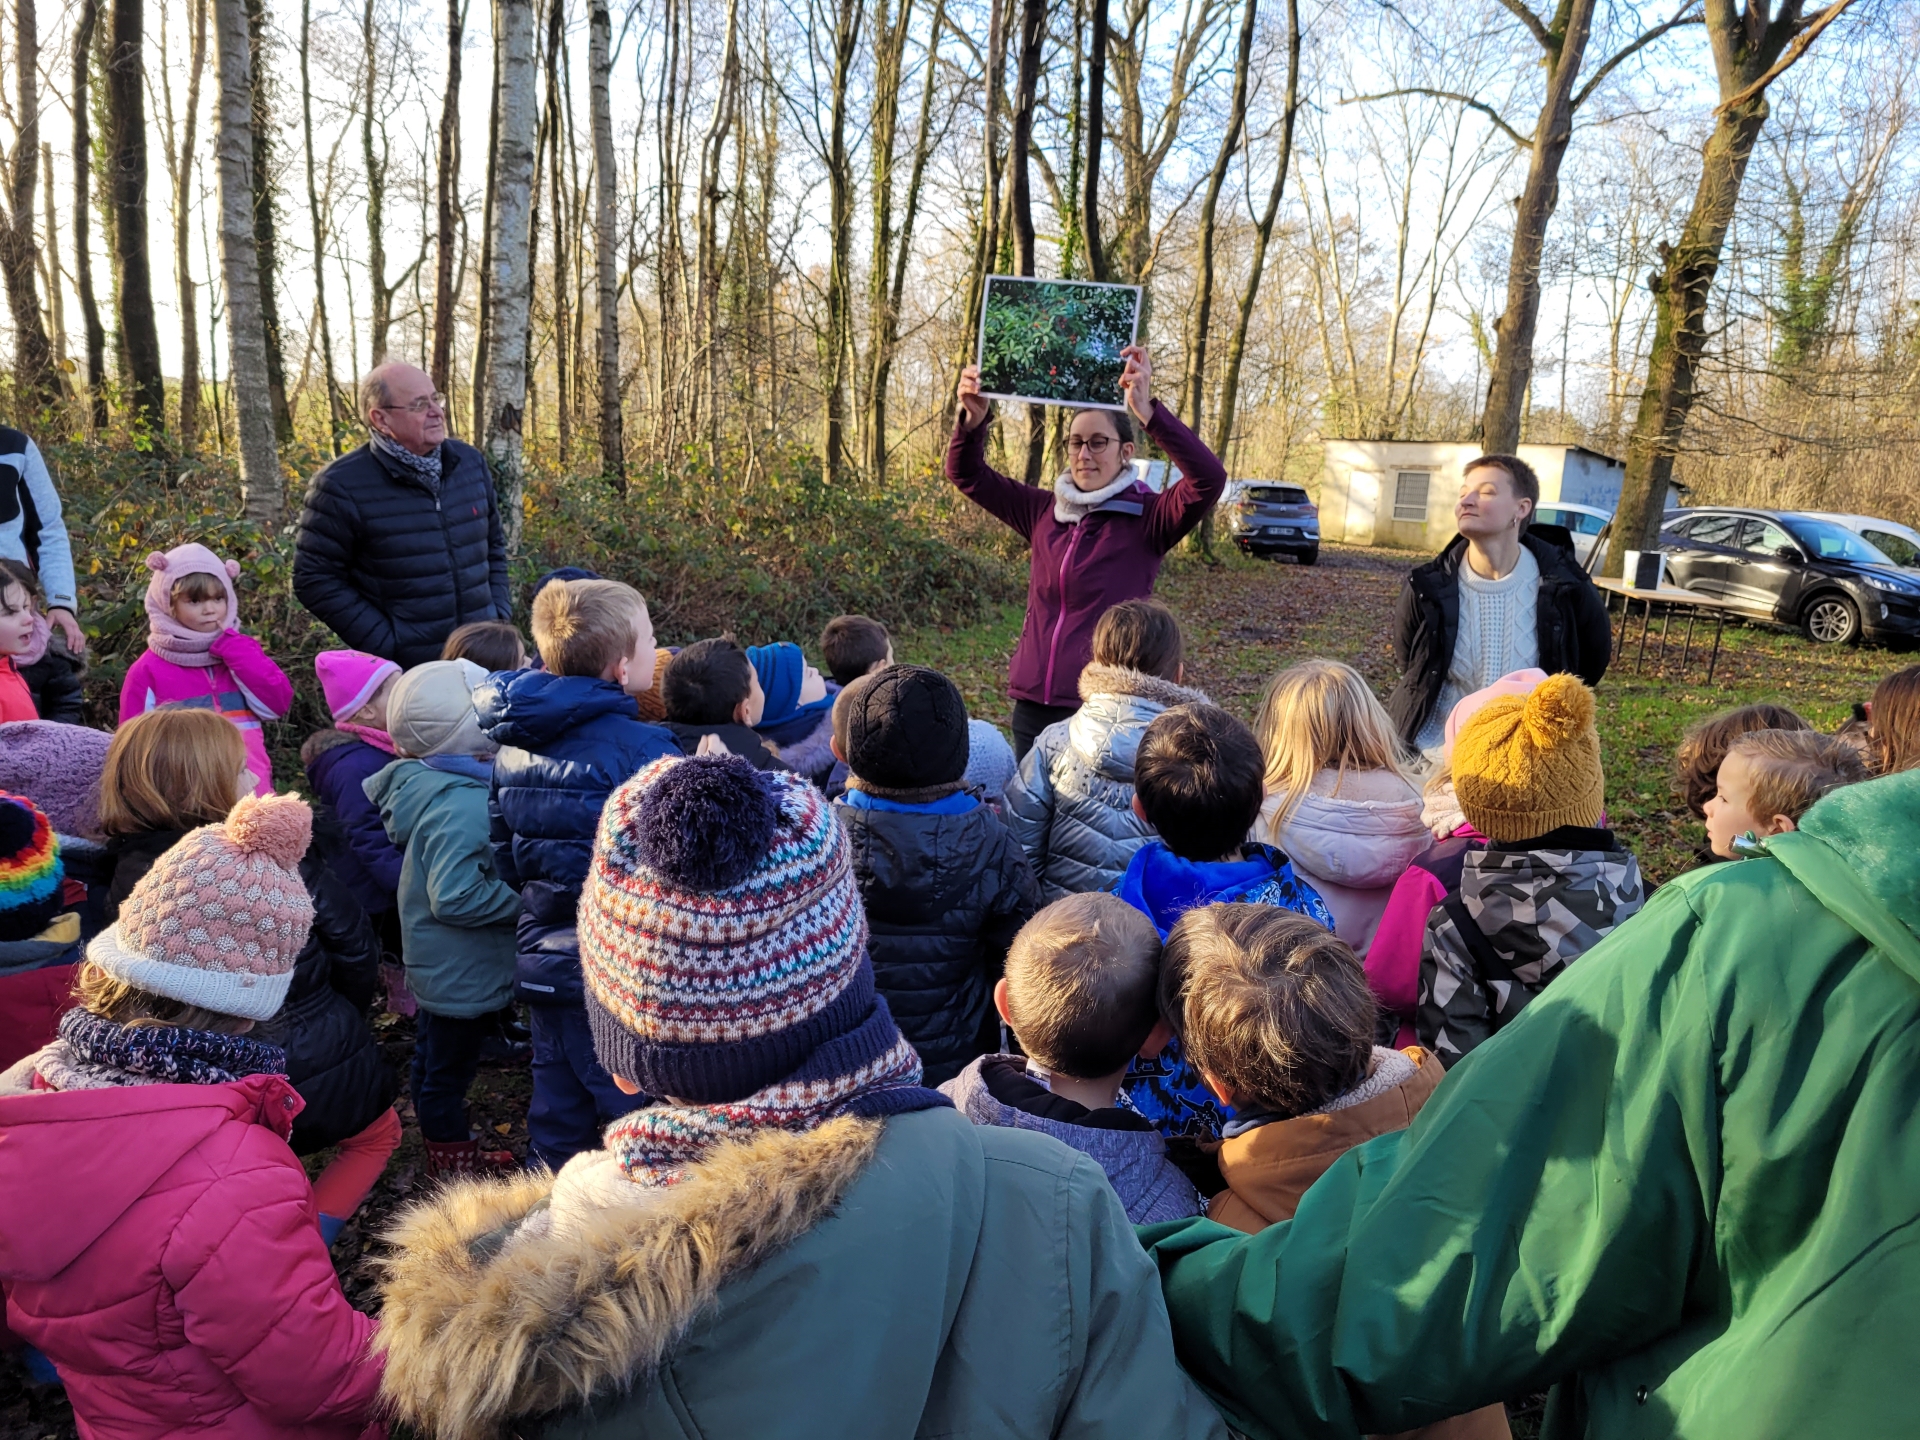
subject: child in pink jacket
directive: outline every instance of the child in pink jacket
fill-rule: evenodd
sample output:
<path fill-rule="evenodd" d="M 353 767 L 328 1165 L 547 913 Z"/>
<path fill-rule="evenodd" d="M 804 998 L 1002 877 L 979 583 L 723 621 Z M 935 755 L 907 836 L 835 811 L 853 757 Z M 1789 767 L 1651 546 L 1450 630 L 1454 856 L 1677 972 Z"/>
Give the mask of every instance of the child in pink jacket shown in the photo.
<path fill-rule="evenodd" d="M 120 722 L 168 704 L 208 708 L 224 716 L 241 731 L 258 795 L 272 794 L 272 773 L 261 722 L 286 715 L 294 693 L 289 678 L 254 638 L 241 633 L 233 577 L 239 573 L 238 562 L 222 561 L 205 546 L 192 542 L 146 557 L 152 575 L 144 599 L 149 621 L 148 650 L 131 665 L 122 687 Z"/>
<path fill-rule="evenodd" d="M 282 1007 L 313 909 L 296 867 L 311 837 L 311 812 L 295 797 L 248 797 L 220 824 L 189 832 L 134 889 L 117 922 L 92 941 L 58 1040 L 0 1074 L 0 1285 L 6 1290 L 6 1325 L 56 1366 L 82 1433 L 96 1440 L 151 1440 L 189 1435 L 275 1440 L 353 1440 L 385 1433 L 373 1416 L 383 1365 L 368 1349 L 375 1321 L 348 1306 L 318 1230 L 311 1187 L 285 1139 L 303 1103 L 286 1079 L 284 1052 L 246 1033 Z"/>

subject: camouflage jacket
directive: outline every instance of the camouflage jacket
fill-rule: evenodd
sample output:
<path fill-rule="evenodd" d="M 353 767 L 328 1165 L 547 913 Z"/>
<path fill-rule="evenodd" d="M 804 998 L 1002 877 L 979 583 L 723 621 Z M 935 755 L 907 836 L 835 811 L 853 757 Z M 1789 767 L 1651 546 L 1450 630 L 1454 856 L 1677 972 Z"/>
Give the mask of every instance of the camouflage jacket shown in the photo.
<path fill-rule="evenodd" d="M 1484 938 L 1493 963 L 1488 965 L 1462 934 L 1449 902 L 1436 905 L 1428 918 L 1421 963 L 1414 1034 L 1449 1067 L 1509 1021 L 1560 972 L 1643 906 L 1645 894 L 1637 861 L 1606 829 L 1566 827 L 1518 846 L 1494 844 L 1465 856 L 1457 899 Z"/>

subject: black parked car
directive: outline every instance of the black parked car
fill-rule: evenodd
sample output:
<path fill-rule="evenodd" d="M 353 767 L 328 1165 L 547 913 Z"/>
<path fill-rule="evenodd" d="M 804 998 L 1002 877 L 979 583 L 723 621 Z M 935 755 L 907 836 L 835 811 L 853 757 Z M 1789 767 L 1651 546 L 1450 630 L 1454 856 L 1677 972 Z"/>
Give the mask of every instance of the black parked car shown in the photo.
<path fill-rule="evenodd" d="M 1672 512 L 1659 538 L 1673 584 L 1724 599 L 1730 609 L 1801 629 L 1811 641 L 1830 644 L 1849 643 L 1863 637 L 1882 640 L 1920 636 L 1920 578 L 1899 568 L 1863 537 L 1834 523 L 1799 513 L 1727 508 L 1696 508 Z"/>
<path fill-rule="evenodd" d="M 1243 552 L 1253 555 L 1291 554 L 1302 564 L 1311 565 L 1317 562 L 1320 540 L 1319 515 L 1306 490 L 1297 486 L 1273 482 L 1252 481 L 1239 483 L 1224 505 L 1230 536 Z"/>

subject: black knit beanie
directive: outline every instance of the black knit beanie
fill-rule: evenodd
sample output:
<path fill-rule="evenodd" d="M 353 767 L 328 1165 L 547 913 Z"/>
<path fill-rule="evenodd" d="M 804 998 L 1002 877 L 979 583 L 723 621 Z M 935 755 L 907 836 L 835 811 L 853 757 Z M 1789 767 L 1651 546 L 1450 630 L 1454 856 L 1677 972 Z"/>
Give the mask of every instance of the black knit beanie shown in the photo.
<path fill-rule="evenodd" d="M 845 759 L 852 776 L 870 793 L 883 794 L 959 785 L 969 758 L 968 715 L 958 688 L 943 673 L 921 666 L 893 665 L 863 680 L 850 700 L 851 711 L 846 724 Z"/>

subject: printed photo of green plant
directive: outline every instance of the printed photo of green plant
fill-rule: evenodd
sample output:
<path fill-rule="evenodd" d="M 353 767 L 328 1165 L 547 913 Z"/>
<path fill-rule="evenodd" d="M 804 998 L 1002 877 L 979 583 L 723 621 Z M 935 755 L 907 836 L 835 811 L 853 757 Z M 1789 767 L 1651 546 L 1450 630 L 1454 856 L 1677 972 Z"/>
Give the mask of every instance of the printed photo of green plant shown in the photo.
<path fill-rule="evenodd" d="M 1117 383 L 1123 366 L 1119 351 L 1135 341 L 1140 301 L 1139 287 L 1068 281 L 1046 281 L 994 275 L 988 279 L 982 317 L 980 350 L 981 388 L 985 396 L 1059 405 L 1120 407 L 1122 399 Z"/>

